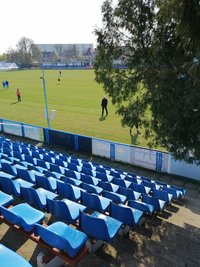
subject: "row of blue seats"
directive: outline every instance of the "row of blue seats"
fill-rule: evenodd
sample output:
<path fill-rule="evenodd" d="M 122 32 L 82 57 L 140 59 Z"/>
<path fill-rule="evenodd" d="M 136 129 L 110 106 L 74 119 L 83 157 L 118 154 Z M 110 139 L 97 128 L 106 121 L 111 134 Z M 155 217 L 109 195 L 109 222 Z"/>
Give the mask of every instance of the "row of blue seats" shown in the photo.
<path fill-rule="evenodd" d="M 105 179 L 109 180 L 110 183 L 112 179 L 115 179 L 115 182 L 121 185 L 129 186 L 131 184 L 128 182 L 136 182 L 138 183 L 141 179 L 143 183 L 148 183 L 154 187 L 165 187 L 165 190 L 169 190 L 176 198 L 184 197 L 185 193 L 185 189 L 173 187 L 165 183 L 160 182 L 156 182 L 149 178 L 144 177 L 140 177 L 136 175 L 129 175 L 125 172 L 119 171 L 118 176 L 116 170 L 112 169 L 108 170 L 101 167 L 97 172 L 97 167 L 90 167 L 93 166 L 91 162 L 86 162 L 85 165 L 80 165 L 81 160 L 73 158 L 76 163 L 71 163 L 71 159 L 67 154 L 67 156 L 47 150 L 33 146 L 31 146 L 35 148 L 32 150 L 28 150 L 27 146 L 23 146 L 20 152 L 20 147 L 15 145 L 18 148 L 12 152 L 15 156 L 15 157 L 23 162 L 25 160 L 30 163 L 34 165 L 38 165 L 43 168 L 47 169 L 51 168 L 49 163 L 53 163 L 54 166 L 51 171 L 55 171 L 55 169 L 63 174 L 61 168 L 67 168 L 74 171 L 81 172 L 84 174 L 96 177 L 97 178 Z M 19 154 L 24 150 L 24 155 Z M 9 150 L 8 152 L 9 156 L 12 156 Z M 33 155 L 31 157 L 30 155 L 33 151 Z M 122 180 L 115 178 L 122 178 Z M 123 180 L 125 178 L 128 180 Z M 38 162 L 35 160 L 38 159 Z M 60 166 L 60 168 L 57 167 Z"/>
<path fill-rule="evenodd" d="M 96 211 L 91 214 L 84 213 L 85 207 L 69 200 L 55 201 L 48 200 L 49 204 L 49 209 L 53 211 L 51 212 L 58 217 L 58 213 L 65 215 L 66 206 L 70 209 L 71 213 L 74 213 L 74 210 L 78 211 L 79 221 L 79 226 L 82 231 L 76 229 L 60 221 L 53 223 L 46 227 L 42 223 L 45 218 L 45 214 L 41 211 L 37 210 L 26 203 L 22 203 L 8 208 L 4 207 L 9 204 L 7 198 L 11 197 L 0 192 L 0 195 L 5 197 L 5 202 L 1 199 L 0 211 L 6 221 L 11 224 L 20 226 L 25 232 L 29 232 L 33 231 L 35 235 L 39 235 L 44 242 L 50 246 L 67 252 L 70 257 L 75 257 L 86 244 L 89 235 L 96 240 L 102 240 L 108 243 L 111 243 L 118 233 L 123 224 L 123 222 L 116 218 L 111 217 Z M 113 204 L 113 212 L 117 217 L 120 213 L 118 209 L 120 206 Z M 142 212 L 132 209 L 132 212 L 136 212 L 138 221 L 142 216 Z M 65 209 L 61 208 L 61 204 L 65 205 Z M 124 212 L 125 220 L 127 220 L 127 217 Z M 117 211 L 114 211 L 115 207 L 117 207 Z"/>
<path fill-rule="evenodd" d="M 121 170 L 112 168 L 106 165 L 102 165 L 97 163 L 98 162 L 92 162 L 85 160 L 73 157 L 66 154 L 64 154 L 35 146 L 29 144 L 25 144 L 20 142 L 13 142 L 9 140 L 10 141 L 5 141 L 1 143 L 2 149 L 3 147 L 4 152 L 8 153 L 10 157 L 10 152 L 15 151 L 19 152 L 23 154 L 30 155 L 36 158 L 45 159 L 46 161 L 53 162 L 55 158 L 59 158 L 67 162 L 74 163 L 74 164 L 83 166 L 87 168 L 91 168 L 94 169 L 99 166 L 99 171 L 106 173 L 107 172 L 112 171 L 118 173 L 127 175 L 127 172 L 125 172 Z M 9 150 L 4 150 L 4 149 L 8 149 Z"/>
<path fill-rule="evenodd" d="M 34 222 L 33 230 L 39 234 L 49 246 L 55 246 L 54 239 L 57 240 L 53 233 L 49 234 L 49 230 L 56 229 L 57 232 L 59 227 L 64 229 L 69 225 L 62 226 L 61 221 L 72 223 L 79 222 L 79 227 L 85 234 L 87 240 L 89 235 L 95 239 L 99 239 L 110 243 L 123 225 L 137 226 L 145 213 L 151 214 L 153 210 L 162 210 L 166 202 L 160 199 L 165 191 L 169 197 L 170 193 L 163 190 L 163 187 L 169 188 L 168 185 L 163 185 L 158 189 L 153 186 L 158 185 L 153 181 L 147 180 L 152 186 L 147 194 L 139 193 L 135 195 L 133 189 L 128 188 L 126 182 L 124 187 L 107 181 L 107 182 L 101 180 L 95 185 L 98 179 L 89 175 L 83 175 L 79 172 L 74 170 L 76 177 L 70 178 L 65 176 L 61 173 L 37 165 L 31 164 L 25 161 L 21 161 L 15 157 L 10 157 L 10 162 L 8 154 L 8 163 L 5 159 L 1 161 L 0 184 L 1 188 L 5 191 L 12 187 L 11 184 L 18 184 L 19 196 L 31 205 L 40 207 L 38 209 L 45 209 L 60 220 L 55 225 L 53 224 L 45 228 L 37 222 Z M 103 195 L 99 195 L 89 192 L 85 188 L 97 188 L 100 182 L 104 185 L 111 184 L 111 188 L 118 188 L 117 190 L 108 191 L 101 187 L 101 193 L 95 192 Z M 1 205 L 1 211 L 4 217 L 9 221 L 10 215 L 12 219 L 12 210 L 8 209 Z M 15 206 L 14 214 L 21 210 L 32 208 L 28 204 L 24 203 L 19 206 Z M 51 185 L 56 185 L 52 192 L 43 188 L 46 181 L 52 181 Z M 26 173 L 26 177 L 31 173 L 29 179 L 33 179 L 33 183 L 27 181 L 22 179 L 22 173 Z M 112 177 L 112 181 L 125 181 L 124 177 Z M 10 223 L 16 224 L 20 222 L 19 218 L 10 220 Z M 7 181 L 9 185 L 3 189 L 3 180 Z M 40 202 L 39 206 L 35 199 L 36 195 L 41 197 L 38 198 Z M 43 165 L 43 160 L 39 158 L 36 162 Z M 57 248 L 63 249 L 59 239 Z M 58 195 L 68 199 L 57 200 Z M 12 168 L 14 175 L 8 173 L 10 169 L 8 166 Z M 135 196 L 139 196 L 143 202 L 137 200 Z M 148 196 L 149 191 L 156 196 Z M 88 209 L 92 209 L 92 214 L 88 214 Z M 39 186 L 39 182 L 41 187 L 34 189 L 35 185 Z M 16 159 L 19 164 L 18 166 L 14 164 Z M 20 165 L 22 162 L 26 162 L 25 166 Z M 21 218 L 24 223 L 24 213 Z M 56 177 L 50 177 L 53 173 Z M 134 200 L 130 197 L 134 194 Z M 126 206 L 123 200 L 128 202 Z M 102 212 L 108 212 L 109 216 Z M 110 177 L 109 174 L 106 174 L 106 177 Z M 73 202 L 78 200 L 80 203 Z M 27 169 L 28 166 L 32 171 Z M 123 196 L 122 192 L 126 192 Z M 3 157 L 6 154 L 2 153 Z M 44 237 L 41 236 L 44 232 Z M 52 164 L 48 166 L 53 166 L 53 162 Z M 132 181 L 129 185 L 134 183 Z M 62 235 L 62 229 L 60 234 Z"/>
<path fill-rule="evenodd" d="M 185 190 L 180 188 L 174 187 L 168 185 L 163 183 L 159 183 L 152 181 L 151 182 L 144 179 L 136 179 L 132 178 L 127 180 L 110 176 L 111 175 L 107 176 L 101 173 L 98 174 L 101 174 L 98 179 L 90 175 L 74 171 L 67 168 L 61 167 L 55 164 L 49 163 L 44 162 L 46 161 L 40 160 L 36 160 L 36 162 L 30 162 L 34 160 L 31 157 L 31 161 L 26 162 L 27 164 L 23 161 L 18 163 L 22 164 L 22 165 L 43 173 L 43 172 L 48 176 L 52 176 L 56 178 L 60 178 L 62 176 L 66 176 L 71 178 L 75 178 L 81 180 L 85 183 L 89 183 L 97 187 L 97 186 L 101 187 L 106 190 L 113 191 L 115 192 L 119 190 L 119 187 L 129 188 L 133 190 L 141 193 L 148 194 L 150 190 L 154 188 L 157 189 L 161 189 L 168 192 L 168 194 L 172 194 L 173 198 L 177 199 L 185 195 Z M 10 174 L 17 175 L 16 170 L 10 170 Z M 7 162 L 12 159 L 7 158 Z"/>
<path fill-rule="evenodd" d="M 116 187 L 120 189 L 118 194 L 117 192 L 106 190 L 109 187 L 103 188 L 99 187 L 79 181 L 79 185 L 77 184 L 73 185 L 74 179 L 63 177 L 61 181 L 52 177 L 47 177 L 39 172 L 31 171 L 27 170 L 21 166 L 14 165 L 11 167 L 7 162 L 2 162 L 2 167 L 5 172 L 1 171 L 0 176 L 1 177 L 0 182 L 1 188 L 8 193 L 20 196 L 21 194 L 20 186 L 30 188 L 34 186 L 41 187 L 46 189 L 51 192 L 48 194 L 55 196 L 55 192 L 65 197 L 78 202 L 81 198 L 81 193 L 85 191 L 102 195 L 102 198 L 107 198 L 112 200 L 118 203 L 124 203 L 128 200 L 138 200 L 142 195 L 142 199 L 146 198 L 155 207 L 154 210 L 162 210 L 164 206 L 159 204 L 160 203 L 171 202 L 172 195 L 162 190 L 152 189 L 152 196 L 144 196 L 146 195 L 132 190 L 118 186 Z M 15 175 L 9 174 L 8 170 L 13 167 L 15 167 Z M 109 183 L 105 183 L 107 186 L 112 185 Z M 37 188 L 37 192 L 41 191 Z M 162 202 L 158 200 L 163 200 Z M 15 178 L 18 176 L 19 178 Z M 39 205 L 42 206 L 42 204 Z"/>
<path fill-rule="evenodd" d="M 0 174 L 0 186 L 3 191 L 12 195 L 23 198 L 27 202 L 42 209 L 46 209 L 46 199 L 47 197 L 51 199 L 57 198 L 58 196 L 67 198 L 77 202 L 80 201 L 85 205 L 91 208 L 92 208 L 91 204 L 93 205 L 93 209 L 105 212 L 109 205 L 111 201 L 117 203 L 124 204 L 128 200 L 138 200 L 141 195 L 142 194 L 132 191 L 132 197 L 128 197 L 124 195 L 111 192 L 103 190 L 101 195 L 99 195 L 87 192 L 85 189 L 57 180 L 51 177 L 47 178 L 49 177 L 35 175 L 36 179 L 36 183 L 35 184 L 22 179 L 23 178 L 16 178 L 11 175 L 1 171 Z M 150 205 L 146 205 L 149 203 L 142 202 L 139 206 L 139 204 L 135 203 L 135 208 L 141 209 L 141 205 L 146 206 L 142 210 L 146 209 L 146 213 L 152 214 L 154 211 L 163 209 L 165 201 L 160 201 L 154 197 L 155 198 L 149 197 L 155 202 Z M 57 185 L 57 190 L 53 192 L 45 188 L 45 183 L 52 179 Z M 20 174 L 20 171 L 26 171 L 22 169 L 18 169 Z M 142 197 L 143 201 L 145 198 L 144 194 Z M 37 189 L 33 188 L 36 184 Z M 103 209 L 102 205 L 107 208 Z M 34 171 L 32 171 L 32 175 L 34 175 Z M 163 202 L 163 205 L 158 204 Z M 86 204 L 88 200 L 88 205 Z M 88 206 L 90 202 L 90 206 Z"/>
<path fill-rule="evenodd" d="M 25 232 L 29 233 L 33 231 L 34 235 L 39 235 L 42 240 L 50 246 L 67 252 L 70 257 L 75 257 L 80 250 L 86 245 L 86 241 L 88 240 L 87 235 L 80 231 L 62 222 L 58 221 L 46 227 L 45 227 L 43 223 L 45 219 L 45 213 L 32 207 L 26 203 L 22 203 L 9 207 L 5 207 L 13 201 L 12 197 L 0 191 L 1 200 L 0 207 L 0 211 L 5 221 L 12 225 L 16 225 L 22 228 Z M 8 200 L 9 196 L 11 198 Z"/>

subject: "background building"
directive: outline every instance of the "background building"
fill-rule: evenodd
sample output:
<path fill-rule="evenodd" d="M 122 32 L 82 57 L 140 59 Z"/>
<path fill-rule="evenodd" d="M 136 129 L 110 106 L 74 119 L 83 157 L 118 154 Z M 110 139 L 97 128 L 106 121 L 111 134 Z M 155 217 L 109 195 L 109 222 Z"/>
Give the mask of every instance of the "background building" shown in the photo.
<path fill-rule="evenodd" d="M 94 54 L 93 44 L 36 44 L 37 48 L 38 47 L 42 54 L 42 62 L 50 62 L 48 63 L 55 62 L 62 62 L 71 65 L 92 65 Z"/>

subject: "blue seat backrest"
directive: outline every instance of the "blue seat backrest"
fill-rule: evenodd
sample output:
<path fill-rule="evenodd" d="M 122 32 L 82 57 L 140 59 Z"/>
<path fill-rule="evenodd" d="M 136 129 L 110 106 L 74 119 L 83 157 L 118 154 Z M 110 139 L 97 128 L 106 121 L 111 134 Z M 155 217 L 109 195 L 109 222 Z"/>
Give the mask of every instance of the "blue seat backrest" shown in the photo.
<path fill-rule="evenodd" d="M 41 159 L 40 153 L 37 151 L 33 150 L 32 153 L 32 157 L 37 159 Z"/>
<path fill-rule="evenodd" d="M 63 250 L 71 257 L 75 257 L 82 248 L 84 247 L 87 240 L 87 236 L 83 233 L 78 230 L 77 230 L 66 224 L 61 222 L 56 222 L 46 228 L 38 224 L 35 225 L 36 230 L 40 236 L 43 241 L 52 247 L 57 248 L 61 250 Z"/>
<path fill-rule="evenodd" d="M 45 161 L 41 159 L 37 159 L 37 165 L 45 169 L 49 169 L 47 167 L 47 165 Z"/>
<path fill-rule="evenodd" d="M 13 151 L 13 157 L 14 157 L 20 160 L 20 161 L 24 161 L 23 160 L 22 154 L 18 151 Z"/>
<path fill-rule="evenodd" d="M 12 153 L 11 149 L 7 148 L 8 147 L 3 147 L 3 152 L 2 150 L 3 154 L 5 154 L 10 157 L 12 157 Z"/>
<path fill-rule="evenodd" d="M 36 160 L 35 162 L 34 159 L 32 156 L 25 154 L 25 161 L 34 165 L 36 164 Z"/>
<path fill-rule="evenodd" d="M 144 193 L 146 193 L 145 188 L 143 184 L 139 184 L 132 182 L 131 184 L 131 188 L 135 191 L 142 193 L 146 194 Z"/>
<path fill-rule="evenodd" d="M 90 176 L 91 175 L 81 174 L 81 181 L 86 183 L 94 185 L 98 185 L 99 181 L 98 179 Z"/>
<path fill-rule="evenodd" d="M 168 194 L 166 191 L 162 190 L 158 190 L 154 188 L 155 189 L 152 189 L 153 196 L 152 194 L 152 196 L 159 199 L 163 200 L 167 202 L 169 201 Z"/>
<path fill-rule="evenodd" d="M 59 201 L 55 200 L 47 199 L 47 206 L 48 212 L 52 214 L 54 216 L 60 220 L 69 222 L 69 212 L 68 208 L 64 202 L 63 201 Z"/>
<path fill-rule="evenodd" d="M 96 239 L 97 240 L 107 240 L 107 232 L 106 225 L 104 221 L 100 219 L 84 213 L 82 211 L 80 214 L 80 225 L 82 230 L 88 235 Z"/>
<path fill-rule="evenodd" d="M 4 177 L 1 177 L 0 180 L 0 186 L 4 192 L 8 194 L 18 196 L 18 198 L 21 194 L 21 190 L 20 186 L 16 181 L 15 183 L 12 179 Z"/>
<path fill-rule="evenodd" d="M 43 160 L 46 162 L 53 163 L 53 161 L 50 155 L 46 154 L 43 155 Z"/>
<path fill-rule="evenodd" d="M 2 171 L 3 171 L 14 176 L 17 176 L 17 172 L 16 168 L 12 165 L 8 164 L 10 163 L 5 162 L 1 162 Z"/>
<path fill-rule="evenodd" d="M 62 159 L 56 158 L 55 159 L 55 164 L 62 167 L 65 167 L 64 161 Z"/>
<path fill-rule="evenodd" d="M 124 205 L 118 205 L 114 203 L 111 203 L 110 208 L 110 213 L 112 217 L 122 222 L 126 225 L 135 226 L 139 221 L 143 214 L 143 212 Z"/>
<path fill-rule="evenodd" d="M 106 174 L 106 170 L 102 167 L 96 166 L 96 172 L 98 172 Z"/>
<path fill-rule="evenodd" d="M 40 209 L 41 205 L 41 202 L 38 195 L 37 194 L 36 190 L 32 188 L 27 188 L 21 187 L 21 191 L 22 197 L 25 201 L 31 205 L 35 206 L 33 207 L 39 207 Z"/>
<path fill-rule="evenodd" d="M 91 175 L 92 177 L 93 174 L 91 168 L 88 168 L 82 167 L 82 171 L 81 172 L 86 175 Z"/>
<path fill-rule="evenodd" d="M 58 194 L 63 196 L 71 200 L 76 201 L 80 199 L 81 197 L 81 189 L 79 187 L 75 186 L 73 186 L 73 185 L 58 181 L 57 184 L 57 186 Z"/>

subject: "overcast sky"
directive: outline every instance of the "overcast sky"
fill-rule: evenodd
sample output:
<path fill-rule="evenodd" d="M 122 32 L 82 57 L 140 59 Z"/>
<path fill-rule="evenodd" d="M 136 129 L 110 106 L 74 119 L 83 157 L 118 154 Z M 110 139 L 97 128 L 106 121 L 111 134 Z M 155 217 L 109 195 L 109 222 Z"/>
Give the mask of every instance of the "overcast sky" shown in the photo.
<path fill-rule="evenodd" d="M 93 33 L 95 27 L 101 26 L 101 6 L 104 0 L 1 0 L 0 5 L 1 8 L 0 19 L 1 36 L 0 41 L 0 54 L 4 53 L 10 48 L 15 48 L 21 37 L 26 37 L 32 39 L 36 44 L 47 43 L 53 44 L 56 43 L 91 43 L 96 44 L 96 39 Z"/>

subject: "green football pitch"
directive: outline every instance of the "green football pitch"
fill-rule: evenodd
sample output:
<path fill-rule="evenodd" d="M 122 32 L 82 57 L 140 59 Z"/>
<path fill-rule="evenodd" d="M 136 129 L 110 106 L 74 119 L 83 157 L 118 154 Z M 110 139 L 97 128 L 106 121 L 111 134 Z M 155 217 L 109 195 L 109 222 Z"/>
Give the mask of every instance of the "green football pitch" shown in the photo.
<path fill-rule="evenodd" d="M 130 136 L 128 128 L 121 126 L 120 117 L 115 114 L 115 108 L 108 97 L 108 109 L 109 115 L 101 119 L 101 100 L 104 95 L 103 87 L 95 82 L 94 70 L 62 70 L 60 83 L 58 82 L 59 70 L 45 70 L 44 73 L 49 114 L 51 113 L 51 110 L 55 110 L 55 118 L 50 123 L 50 127 L 53 129 L 109 140 L 129 144 L 134 144 L 142 146 L 147 146 L 147 142 L 143 137 L 142 130 L 140 136 L 134 135 Z M 8 80 L 10 85 L 8 89 L 3 88 L 1 83 L 0 97 L 1 113 L 0 118 L 45 127 L 47 127 L 47 122 L 45 116 L 45 105 L 43 85 L 41 77 L 43 72 L 40 70 L 23 70 L 15 71 L 0 72 L 0 82 Z M 17 103 L 16 89 L 20 87 L 22 102 Z"/>

